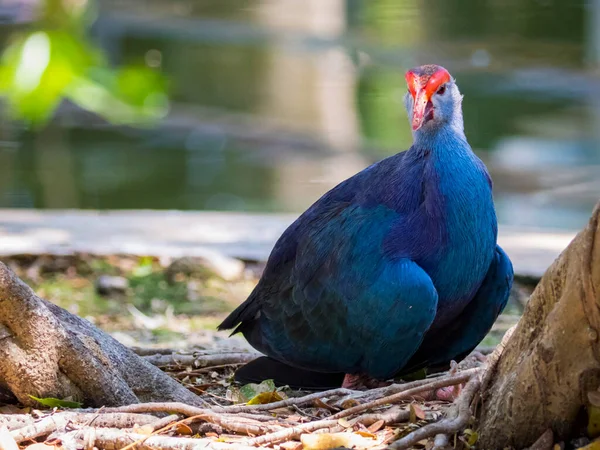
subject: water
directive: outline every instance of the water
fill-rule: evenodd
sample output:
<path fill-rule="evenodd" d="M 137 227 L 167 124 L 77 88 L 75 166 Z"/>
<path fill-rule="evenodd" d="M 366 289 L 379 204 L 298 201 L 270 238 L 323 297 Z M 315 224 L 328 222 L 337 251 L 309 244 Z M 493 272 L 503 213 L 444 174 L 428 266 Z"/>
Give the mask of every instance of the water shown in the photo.
<path fill-rule="evenodd" d="M 154 130 L 139 130 L 110 127 L 65 105 L 51 127 L 36 136 L 3 119 L 0 129 L 0 207 L 121 209 L 132 208 L 300 212 L 333 185 L 373 162 L 410 146 L 410 132 L 401 101 L 405 91 L 403 72 L 414 65 L 433 62 L 446 66 L 456 78 L 463 93 L 466 130 L 469 141 L 493 174 L 499 221 L 504 224 L 558 228 L 581 228 L 600 196 L 600 1 L 512 0 L 502 2 L 394 0 L 184 0 L 105 1 L 92 35 L 118 64 L 144 60 L 149 64 L 159 64 L 171 81 L 172 107 L 170 116 Z M 0 26 L 0 36 L 6 36 L 9 28 Z"/>

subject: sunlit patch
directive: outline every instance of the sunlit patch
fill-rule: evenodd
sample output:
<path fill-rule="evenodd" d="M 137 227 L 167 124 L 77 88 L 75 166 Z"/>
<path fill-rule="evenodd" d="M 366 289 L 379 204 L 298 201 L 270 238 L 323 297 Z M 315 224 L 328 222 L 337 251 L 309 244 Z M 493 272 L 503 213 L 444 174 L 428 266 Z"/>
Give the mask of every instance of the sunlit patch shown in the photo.
<path fill-rule="evenodd" d="M 28 37 L 24 44 L 22 54 L 21 60 L 15 72 L 15 84 L 17 88 L 23 91 L 28 92 L 32 91 L 39 85 L 41 78 L 46 70 L 50 61 L 50 49 L 51 51 L 50 41 L 47 34 L 43 32 L 37 32 Z"/>

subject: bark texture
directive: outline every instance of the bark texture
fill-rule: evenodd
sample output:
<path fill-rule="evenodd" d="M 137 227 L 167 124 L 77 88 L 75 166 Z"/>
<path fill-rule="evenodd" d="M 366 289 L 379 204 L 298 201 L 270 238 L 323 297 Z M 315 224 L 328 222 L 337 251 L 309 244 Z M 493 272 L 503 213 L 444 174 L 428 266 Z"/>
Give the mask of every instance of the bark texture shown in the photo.
<path fill-rule="evenodd" d="M 598 389 L 600 381 L 600 202 L 596 207 L 587 227 L 581 231 L 547 271 L 534 292 L 515 331 L 509 340 L 488 386 L 484 393 L 479 421 L 480 439 L 478 446 L 485 449 L 524 448 L 535 442 L 546 430 L 551 429 L 558 440 L 568 437 L 579 413 L 587 403 L 587 392 Z"/>
<path fill-rule="evenodd" d="M 39 297 L 9 269 L 0 262 L 0 392 L 10 392 L 23 404 L 36 405 L 29 395 L 39 397 L 72 398 L 89 406 L 115 406 L 148 401 L 176 401 L 199 405 L 201 400 L 170 377 L 88 322 Z"/>

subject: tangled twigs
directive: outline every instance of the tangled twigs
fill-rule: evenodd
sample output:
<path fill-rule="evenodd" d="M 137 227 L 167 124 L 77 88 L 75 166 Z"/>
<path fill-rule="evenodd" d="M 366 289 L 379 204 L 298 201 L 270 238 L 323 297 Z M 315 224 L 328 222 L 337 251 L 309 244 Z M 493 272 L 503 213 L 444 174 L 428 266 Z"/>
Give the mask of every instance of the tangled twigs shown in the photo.
<path fill-rule="evenodd" d="M 481 385 L 480 378 L 476 375 L 471 378 L 455 402 L 458 409 L 458 414 L 456 418 L 447 418 L 435 423 L 429 424 L 413 432 L 401 439 L 391 444 L 388 448 L 396 450 L 401 450 L 409 448 L 413 445 L 421 440 L 435 436 L 439 434 L 453 434 L 461 430 L 467 425 L 471 418 L 471 412 L 470 405 Z"/>
<path fill-rule="evenodd" d="M 471 418 L 471 405 L 477 393 L 481 392 L 485 387 L 489 381 L 500 359 L 502 353 L 516 326 L 516 324 L 506 332 L 501 342 L 493 352 L 488 356 L 486 366 L 478 371 L 469 381 L 459 396 L 455 401 L 456 412 L 452 411 L 447 418 L 435 423 L 433 423 L 414 431 L 408 435 L 390 445 L 390 449 L 400 450 L 408 448 L 421 440 L 428 438 L 435 437 L 438 442 L 437 447 L 444 441 L 444 436 L 453 434 L 465 428 Z"/>
<path fill-rule="evenodd" d="M 460 374 L 438 378 L 426 384 L 399 392 L 395 394 L 388 396 L 344 410 L 337 413 L 326 419 L 300 425 L 254 438 L 244 442 L 248 445 L 261 445 L 272 444 L 296 438 L 303 433 L 315 431 L 323 428 L 327 428 L 335 425 L 339 419 L 344 418 L 371 409 L 388 404 L 393 404 L 413 397 L 423 392 L 444 387 L 455 385 L 466 382 L 473 376 L 471 373 L 466 374 Z M 361 421 L 360 416 L 357 422 Z"/>

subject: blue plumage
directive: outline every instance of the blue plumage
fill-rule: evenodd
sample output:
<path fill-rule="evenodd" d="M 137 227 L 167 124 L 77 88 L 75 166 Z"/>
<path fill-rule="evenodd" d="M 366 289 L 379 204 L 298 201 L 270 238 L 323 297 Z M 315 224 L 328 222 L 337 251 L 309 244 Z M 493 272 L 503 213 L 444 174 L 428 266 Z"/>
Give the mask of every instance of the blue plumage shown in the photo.
<path fill-rule="evenodd" d="M 506 303 L 512 280 L 512 267 L 508 258 L 496 244 L 497 226 L 491 191 L 491 181 L 483 163 L 472 153 L 462 130 L 461 97 L 452 79 L 440 66 L 423 66 L 408 72 L 407 79 L 415 89 L 406 99 L 413 126 L 415 142 L 409 150 L 376 163 L 332 189 L 314 204 L 285 231 L 274 247 L 261 280 L 247 300 L 220 325 L 220 329 L 237 328 L 255 348 L 277 360 L 296 367 L 325 372 L 341 372 L 385 379 L 412 369 L 443 364 L 470 351 L 483 338 Z"/>

